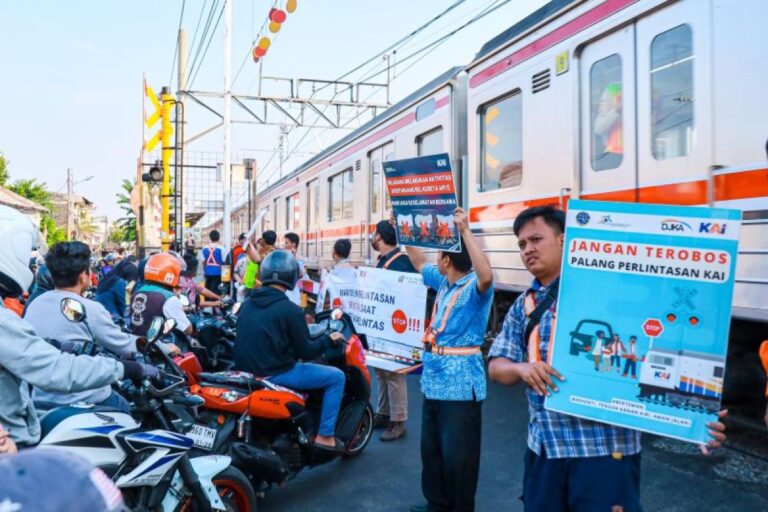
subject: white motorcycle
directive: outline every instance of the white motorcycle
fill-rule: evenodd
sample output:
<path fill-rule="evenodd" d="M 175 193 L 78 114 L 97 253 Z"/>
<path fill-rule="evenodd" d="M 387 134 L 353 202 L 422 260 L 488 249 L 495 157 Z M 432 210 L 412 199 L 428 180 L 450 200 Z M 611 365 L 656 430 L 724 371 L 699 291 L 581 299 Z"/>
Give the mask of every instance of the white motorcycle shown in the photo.
<path fill-rule="evenodd" d="M 175 407 L 193 408 L 202 405 L 203 400 L 187 393 L 185 378 L 169 374 L 162 374 L 162 383 L 159 388 L 147 379 L 138 387 L 128 388 L 134 405 L 134 413 L 142 419 L 141 425 L 130 415 L 111 408 L 96 406 L 68 406 L 52 409 L 41 418 L 42 439 L 40 446 L 71 451 L 85 458 L 109 475 L 123 494 L 127 506 L 134 510 L 150 511 L 217 510 L 256 511 L 256 498 L 252 486 L 245 475 L 230 464 L 232 458 L 221 455 L 189 456 L 194 444 L 193 439 L 174 431 L 174 426 L 165 413 L 163 403 L 173 403 Z M 62 311 L 72 322 L 85 321 L 85 311 L 81 303 L 72 299 L 63 299 Z M 162 318 L 156 316 L 147 335 L 147 343 L 154 343 L 164 331 L 172 330 L 173 320 L 164 326 Z"/>

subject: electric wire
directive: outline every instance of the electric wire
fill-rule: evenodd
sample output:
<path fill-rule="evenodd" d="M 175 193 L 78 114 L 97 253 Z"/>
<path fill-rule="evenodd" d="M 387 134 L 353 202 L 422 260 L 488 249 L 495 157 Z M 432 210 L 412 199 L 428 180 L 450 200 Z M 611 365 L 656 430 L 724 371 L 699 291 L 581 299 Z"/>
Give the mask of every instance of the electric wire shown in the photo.
<path fill-rule="evenodd" d="M 202 64 L 209 49 L 224 12 L 224 6 L 222 6 L 215 24 L 212 30 L 206 46 L 197 68 L 194 73 L 189 83 L 190 90 L 199 72 L 202 67 Z M 230 0 L 224 0 L 227 1 L 232 1 Z"/>
<path fill-rule="evenodd" d="M 168 83 L 169 86 L 172 86 L 173 76 L 174 71 L 176 66 L 177 57 L 179 49 L 179 41 L 178 34 L 181 29 L 184 15 L 186 0 L 183 0 L 179 20 L 178 28 L 176 32 L 177 36 L 176 39 L 176 43 L 173 57 L 172 62 L 172 66 Z"/>
<path fill-rule="evenodd" d="M 199 65 L 199 60 L 203 47 L 207 45 L 205 43 L 215 13 L 218 6 L 218 0 L 213 0 L 207 16 L 206 22 L 201 33 L 201 36 L 198 42 L 197 48 L 189 69 L 188 76 L 189 78 L 196 71 Z M 188 86 L 192 83 L 188 79 Z M 223 13 L 223 7 L 221 12 Z"/>

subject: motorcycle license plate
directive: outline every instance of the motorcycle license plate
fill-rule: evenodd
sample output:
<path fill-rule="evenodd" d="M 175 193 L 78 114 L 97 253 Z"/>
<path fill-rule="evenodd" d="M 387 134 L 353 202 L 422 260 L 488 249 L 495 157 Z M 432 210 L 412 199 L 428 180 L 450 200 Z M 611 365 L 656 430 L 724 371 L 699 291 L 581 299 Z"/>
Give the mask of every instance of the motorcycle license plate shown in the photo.
<path fill-rule="evenodd" d="M 212 450 L 217 432 L 217 430 L 215 429 L 196 424 L 186 434 L 186 436 L 192 439 L 196 447 L 208 450 Z"/>

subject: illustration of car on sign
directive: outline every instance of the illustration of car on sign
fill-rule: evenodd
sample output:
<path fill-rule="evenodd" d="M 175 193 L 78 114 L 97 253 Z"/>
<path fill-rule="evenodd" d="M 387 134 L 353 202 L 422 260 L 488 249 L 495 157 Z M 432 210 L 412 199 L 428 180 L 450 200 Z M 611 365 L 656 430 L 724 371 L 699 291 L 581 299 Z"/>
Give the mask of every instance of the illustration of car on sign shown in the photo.
<path fill-rule="evenodd" d="M 604 331 L 607 340 L 611 339 L 613 335 L 613 331 L 611 325 L 606 322 L 598 320 L 585 319 L 578 322 L 576 329 L 569 333 L 571 337 L 570 346 L 570 355 L 579 355 L 586 351 L 591 349 L 591 345 L 593 340 L 596 335 L 597 331 Z"/>

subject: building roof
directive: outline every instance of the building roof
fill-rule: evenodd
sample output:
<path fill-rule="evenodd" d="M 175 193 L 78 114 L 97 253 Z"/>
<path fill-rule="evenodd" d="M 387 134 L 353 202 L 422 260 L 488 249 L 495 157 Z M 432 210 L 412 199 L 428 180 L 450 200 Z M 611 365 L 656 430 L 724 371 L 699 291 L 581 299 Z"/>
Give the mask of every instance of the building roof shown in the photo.
<path fill-rule="evenodd" d="M 25 212 L 31 212 L 44 213 L 48 212 L 48 209 L 39 204 L 24 197 L 4 187 L 0 187 L 0 203 Z"/>

